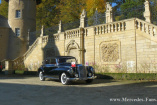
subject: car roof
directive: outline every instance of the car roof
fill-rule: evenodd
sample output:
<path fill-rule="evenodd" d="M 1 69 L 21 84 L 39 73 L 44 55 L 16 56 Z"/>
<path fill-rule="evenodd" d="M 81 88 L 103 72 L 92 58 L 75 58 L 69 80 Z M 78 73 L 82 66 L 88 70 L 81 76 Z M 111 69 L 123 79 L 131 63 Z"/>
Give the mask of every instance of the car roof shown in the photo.
<path fill-rule="evenodd" d="M 72 56 L 56 56 L 54 57 L 50 57 L 45 59 L 54 59 L 54 58 L 58 59 L 71 58 L 76 58 Z"/>
<path fill-rule="evenodd" d="M 55 58 L 61 59 L 62 58 L 76 58 L 72 56 L 56 56 Z"/>

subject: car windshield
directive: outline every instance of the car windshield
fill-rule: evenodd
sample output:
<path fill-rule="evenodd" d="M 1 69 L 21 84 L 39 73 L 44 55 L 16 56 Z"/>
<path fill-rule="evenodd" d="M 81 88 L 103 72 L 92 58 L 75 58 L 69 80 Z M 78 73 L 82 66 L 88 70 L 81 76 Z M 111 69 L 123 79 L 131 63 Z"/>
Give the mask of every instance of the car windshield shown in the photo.
<path fill-rule="evenodd" d="M 71 62 L 76 62 L 76 59 L 74 58 L 62 58 L 58 59 L 58 61 L 59 64 L 70 63 L 71 65 Z"/>

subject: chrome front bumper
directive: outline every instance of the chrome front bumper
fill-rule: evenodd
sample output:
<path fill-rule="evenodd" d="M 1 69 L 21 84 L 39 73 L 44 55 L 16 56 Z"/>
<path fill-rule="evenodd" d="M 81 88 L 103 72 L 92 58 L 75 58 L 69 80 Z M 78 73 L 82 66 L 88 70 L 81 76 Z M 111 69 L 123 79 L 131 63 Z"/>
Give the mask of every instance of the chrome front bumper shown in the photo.
<path fill-rule="evenodd" d="M 74 81 L 82 80 L 93 79 L 97 78 L 97 76 L 92 76 L 92 77 L 80 78 L 67 78 L 67 80 Z"/>

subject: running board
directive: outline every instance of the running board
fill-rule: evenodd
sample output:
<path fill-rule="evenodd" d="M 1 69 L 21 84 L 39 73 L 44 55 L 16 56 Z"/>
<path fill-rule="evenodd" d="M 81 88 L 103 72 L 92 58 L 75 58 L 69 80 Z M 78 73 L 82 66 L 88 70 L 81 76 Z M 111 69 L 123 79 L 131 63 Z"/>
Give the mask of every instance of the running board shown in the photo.
<path fill-rule="evenodd" d="M 46 78 L 54 79 L 58 80 L 59 78 L 52 77 L 48 76 L 43 76 Z"/>

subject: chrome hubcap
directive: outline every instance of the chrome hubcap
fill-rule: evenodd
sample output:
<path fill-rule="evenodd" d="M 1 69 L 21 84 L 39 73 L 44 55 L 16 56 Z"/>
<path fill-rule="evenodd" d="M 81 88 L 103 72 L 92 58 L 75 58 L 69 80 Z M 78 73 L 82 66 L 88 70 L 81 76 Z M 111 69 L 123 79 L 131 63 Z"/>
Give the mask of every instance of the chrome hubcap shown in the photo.
<path fill-rule="evenodd" d="M 62 83 L 66 83 L 67 78 L 66 75 L 67 74 L 62 74 Z"/>

